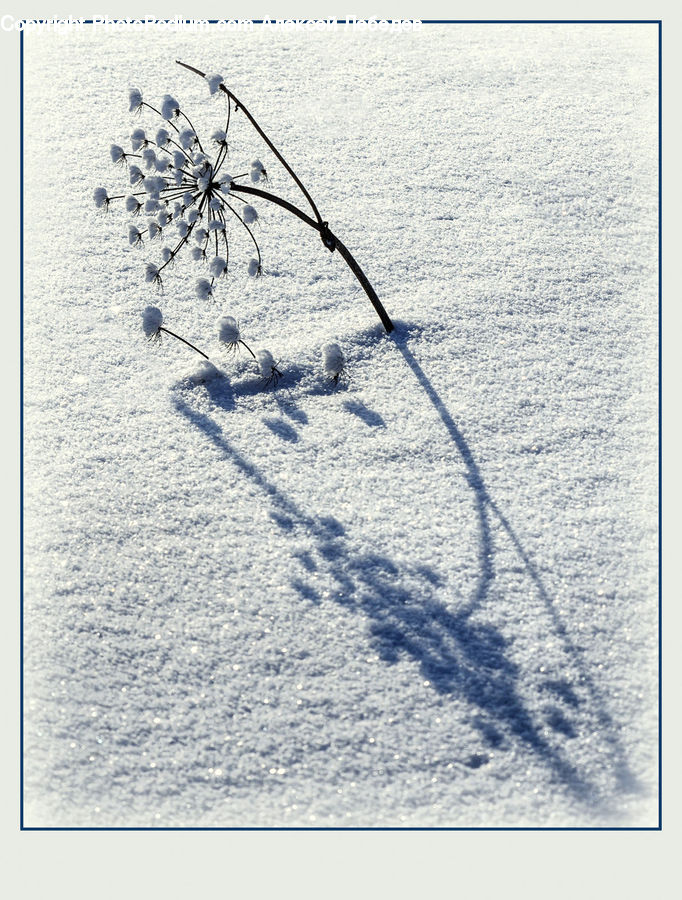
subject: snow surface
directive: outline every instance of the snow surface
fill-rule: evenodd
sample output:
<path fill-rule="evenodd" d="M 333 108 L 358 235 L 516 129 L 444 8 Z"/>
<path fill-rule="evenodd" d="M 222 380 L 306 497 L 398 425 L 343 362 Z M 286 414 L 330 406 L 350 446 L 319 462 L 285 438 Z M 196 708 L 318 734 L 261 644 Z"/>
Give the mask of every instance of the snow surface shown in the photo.
<path fill-rule="evenodd" d="M 657 102 L 655 26 L 460 26 L 427 26 L 420 34 L 188 35 L 27 35 L 25 39 L 25 825 L 330 826 L 656 825 L 657 812 Z M 228 277 L 216 285 L 215 300 L 198 301 L 193 286 L 207 266 L 181 255 L 159 293 L 144 281 L 145 264 L 161 254 L 129 246 L 123 200 L 105 216 L 93 206 L 93 188 L 128 194 L 126 173 L 110 163 L 109 150 L 139 124 L 153 132 L 162 120 L 127 113 L 130 86 L 158 105 L 167 91 L 187 109 L 200 137 L 223 125 L 224 99 L 172 61 L 178 57 L 208 72 L 219 70 L 292 164 L 332 227 L 361 263 L 399 329 L 389 338 L 343 260 L 287 212 L 255 201 L 264 277 L 247 277 L 253 247 L 234 236 Z M 244 120 L 235 115 L 231 171 L 245 172 L 258 153 L 274 191 L 305 207 L 301 195 Z M 219 344 L 215 321 L 233 314 L 249 347 L 269 347 L 285 378 L 267 391 L 249 353 L 230 354 Z M 199 378 L 201 358 L 170 336 L 150 345 L 140 327 L 140 314 L 150 303 L 162 308 L 165 324 L 207 353 L 223 375 Z M 332 340 L 345 354 L 351 380 L 335 388 L 321 370 L 321 347 Z"/>

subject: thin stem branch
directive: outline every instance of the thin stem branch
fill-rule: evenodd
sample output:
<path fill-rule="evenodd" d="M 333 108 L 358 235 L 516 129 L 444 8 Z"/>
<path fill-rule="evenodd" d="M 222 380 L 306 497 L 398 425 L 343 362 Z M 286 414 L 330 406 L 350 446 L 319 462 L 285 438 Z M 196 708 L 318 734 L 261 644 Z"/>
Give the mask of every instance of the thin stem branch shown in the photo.
<path fill-rule="evenodd" d="M 168 334 L 173 337 L 182 342 L 194 350 L 206 359 L 209 360 L 209 356 L 188 341 L 170 330 L 164 326 L 159 326 L 159 330 Z"/>

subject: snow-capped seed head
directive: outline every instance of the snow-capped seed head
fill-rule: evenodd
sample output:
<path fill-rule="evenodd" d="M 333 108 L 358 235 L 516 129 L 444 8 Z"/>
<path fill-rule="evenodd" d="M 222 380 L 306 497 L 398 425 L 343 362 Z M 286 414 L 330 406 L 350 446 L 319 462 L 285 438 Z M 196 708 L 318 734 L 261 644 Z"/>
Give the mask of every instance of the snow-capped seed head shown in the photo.
<path fill-rule="evenodd" d="M 258 218 L 257 212 L 253 206 L 247 204 L 243 209 L 243 219 L 246 224 L 251 224 L 255 222 Z"/>
<path fill-rule="evenodd" d="M 171 165 L 170 158 L 165 155 L 157 155 L 155 158 L 155 166 L 156 170 L 160 172 L 166 172 Z"/>
<path fill-rule="evenodd" d="M 221 256 L 215 256 L 209 265 L 209 269 L 210 273 L 215 279 L 227 273 L 227 263 Z"/>
<path fill-rule="evenodd" d="M 193 205 L 195 201 L 194 195 L 190 192 L 185 192 L 182 198 L 182 202 L 185 207 L 189 207 Z"/>
<path fill-rule="evenodd" d="M 209 88 L 211 96 L 218 92 L 220 84 L 224 83 L 224 79 L 222 75 L 216 75 L 205 75 Z"/>
<path fill-rule="evenodd" d="M 146 134 L 143 128 L 137 127 L 131 133 L 130 138 L 133 151 L 136 151 L 147 144 L 147 139 Z"/>
<path fill-rule="evenodd" d="M 161 229 L 156 221 L 152 219 L 147 221 L 148 229 L 148 236 L 151 241 L 161 233 Z"/>
<path fill-rule="evenodd" d="M 132 88 L 129 91 L 129 111 L 132 113 L 136 112 L 140 110 L 143 102 L 143 98 L 141 93 L 138 89 Z"/>
<path fill-rule="evenodd" d="M 211 139 L 218 144 L 222 145 L 226 143 L 226 132 L 221 129 L 216 129 L 211 136 Z"/>
<path fill-rule="evenodd" d="M 137 165 L 132 165 L 130 168 L 129 179 L 132 186 L 136 185 L 144 179 L 144 175 L 141 169 Z"/>
<path fill-rule="evenodd" d="M 219 340 L 231 347 L 238 343 L 241 338 L 239 326 L 235 319 L 231 316 L 224 316 L 219 319 L 218 326 Z"/>
<path fill-rule="evenodd" d="M 197 297 L 201 300 L 205 300 L 213 296 L 213 292 L 211 282 L 206 279 L 202 278 L 196 281 L 195 290 Z"/>
<path fill-rule="evenodd" d="M 163 147 L 168 143 L 170 139 L 170 135 L 168 131 L 164 128 L 160 128 L 157 132 L 155 138 L 155 142 L 158 146 Z"/>
<path fill-rule="evenodd" d="M 133 225 L 128 225 L 129 237 L 129 243 L 134 246 L 142 243 L 142 237 L 141 233 L 137 227 Z"/>
<path fill-rule="evenodd" d="M 223 231 L 225 228 L 225 223 L 218 219 L 214 219 L 209 222 L 208 226 L 209 232 L 219 231 Z"/>
<path fill-rule="evenodd" d="M 150 147 L 146 147 L 142 152 L 141 156 L 144 163 L 147 169 L 156 169 L 156 162 L 157 158 L 154 149 Z"/>
<path fill-rule="evenodd" d="M 196 151 L 192 156 L 193 161 L 195 165 L 201 167 L 202 171 L 206 168 L 210 161 L 206 155 L 200 151 Z"/>
<path fill-rule="evenodd" d="M 110 154 L 112 162 L 116 164 L 125 162 L 126 155 L 123 149 L 118 145 L 112 144 L 110 147 Z"/>
<path fill-rule="evenodd" d="M 157 217 L 157 221 L 160 227 L 164 227 L 168 224 L 171 219 L 170 214 L 163 208 L 159 213 Z"/>
<path fill-rule="evenodd" d="M 128 212 L 134 215 L 138 214 L 141 208 L 141 204 L 134 195 L 128 195 L 125 200 L 125 207 Z"/>
<path fill-rule="evenodd" d="M 221 200 L 217 197 L 212 197 L 209 203 L 209 208 L 213 210 L 217 210 L 221 208 L 222 204 Z"/>
<path fill-rule="evenodd" d="M 322 361 L 325 374 L 336 381 L 345 369 L 345 357 L 339 345 L 335 343 L 328 343 L 322 349 Z"/>
<path fill-rule="evenodd" d="M 106 188 L 99 187 L 94 189 L 93 196 L 95 207 L 107 209 L 110 201 Z"/>
<path fill-rule="evenodd" d="M 193 260 L 197 261 L 201 261 L 206 258 L 206 254 L 203 248 L 198 246 L 191 248 L 190 254 Z"/>
<path fill-rule="evenodd" d="M 166 182 L 162 177 L 150 175 L 145 177 L 143 181 L 143 187 L 149 195 L 151 199 L 159 199 L 160 192 L 166 187 Z"/>
<path fill-rule="evenodd" d="M 184 153 L 180 150 L 176 149 L 173 153 L 173 164 L 176 169 L 182 169 L 186 163 L 187 159 Z"/>
<path fill-rule="evenodd" d="M 183 181 L 183 173 L 180 169 L 175 169 L 172 175 L 173 180 L 177 186 L 181 186 Z"/>
<path fill-rule="evenodd" d="M 164 263 L 168 263 L 173 257 L 173 252 L 170 247 L 165 246 L 162 249 L 161 253 Z"/>
<path fill-rule="evenodd" d="M 194 145 L 197 139 L 195 132 L 190 128 L 184 128 L 179 134 L 178 138 L 179 142 L 184 149 L 191 149 Z"/>
<path fill-rule="evenodd" d="M 211 182 L 211 177 L 210 172 L 200 176 L 197 180 L 197 187 L 201 192 L 208 190 Z"/>
<path fill-rule="evenodd" d="M 232 181 L 233 181 L 232 175 L 227 173 L 223 173 L 219 175 L 218 182 L 220 186 L 220 190 L 225 193 L 229 193 Z"/>
<path fill-rule="evenodd" d="M 160 309 L 154 306 L 147 306 L 142 313 L 142 327 L 145 334 L 148 338 L 153 337 L 158 334 L 159 330 L 163 323 L 163 315 Z"/>
<path fill-rule="evenodd" d="M 189 231 L 189 226 L 187 222 L 181 219 L 177 223 L 178 233 L 181 239 L 184 239 L 187 235 Z"/>
<path fill-rule="evenodd" d="M 220 370 L 216 368 L 216 366 L 208 360 L 202 360 L 198 365 L 196 369 L 192 374 L 188 376 L 188 381 L 193 384 L 202 384 L 220 377 Z"/>
<path fill-rule="evenodd" d="M 276 366 L 275 360 L 269 350 L 262 349 L 257 351 L 256 356 L 260 372 L 263 377 L 269 378 L 271 377 Z"/>
<path fill-rule="evenodd" d="M 164 95 L 161 112 L 163 118 L 170 121 L 179 115 L 179 104 L 170 94 Z"/>
<path fill-rule="evenodd" d="M 194 235 L 195 239 L 198 244 L 202 244 L 206 240 L 208 236 L 208 232 L 203 228 L 199 228 L 195 230 Z"/>
<path fill-rule="evenodd" d="M 198 208 L 194 207 L 187 212 L 187 221 L 191 224 L 195 223 L 199 217 L 199 213 Z"/>
<path fill-rule="evenodd" d="M 252 161 L 250 175 L 252 182 L 257 182 L 262 179 L 267 180 L 267 174 L 265 168 L 260 161 L 261 160 L 256 159 Z"/>
<path fill-rule="evenodd" d="M 260 263 L 257 258 L 253 258 L 249 261 L 248 268 L 248 272 L 249 276 L 254 277 L 260 276 L 262 272 Z"/>
<path fill-rule="evenodd" d="M 152 282 L 159 281 L 160 279 L 158 267 L 152 263 L 147 263 L 145 273 L 145 282 Z"/>
<path fill-rule="evenodd" d="M 179 201 L 175 201 L 173 205 L 173 218 L 177 218 L 181 217 L 184 211 L 184 207 Z"/>
<path fill-rule="evenodd" d="M 144 210 L 146 214 L 153 215 L 161 209 L 161 206 L 158 200 L 154 199 L 147 199 L 144 204 Z"/>

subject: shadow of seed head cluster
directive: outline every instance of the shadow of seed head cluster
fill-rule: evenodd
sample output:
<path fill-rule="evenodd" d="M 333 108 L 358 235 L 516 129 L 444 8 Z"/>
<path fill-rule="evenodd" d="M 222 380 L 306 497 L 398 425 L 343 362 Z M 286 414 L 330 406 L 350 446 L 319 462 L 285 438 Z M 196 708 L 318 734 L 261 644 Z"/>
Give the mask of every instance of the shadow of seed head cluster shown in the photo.
<path fill-rule="evenodd" d="M 305 538 L 306 550 L 295 554 L 301 570 L 289 582 L 304 603 L 319 604 L 332 601 L 368 620 L 368 639 L 377 654 L 388 666 L 404 659 L 413 661 L 436 693 L 463 698 L 473 711 L 470 719 L 487 748 L 501 748 L 515 741 L 531 749 L 568 791 L 584 802 L 604 805 L 605 799 L 594 778 L 569 758 L 571 740 L 580 736 L 581 722 L 587 719 L 597 724 L 606 756 L 602 763 L 611 773 L 615 791 L 635 791 L 639 789 L 629 770 L 617 734 L 598 690 L 558 616 L 538 572 L 508 521 L 490 496 L 468 444 L 408 346 L 409 333 L 399 329 L 391 338 L 425 395 L 436 410 L 465 467 L 478 524 L 478 573 L 470 597 L 444 603 L 445 587 L 439 574 L 430 566 L 399 562 L 374 552 L 359 552 L 343 525 L 332 516 L 309 516 L 226 438 L 219 423 L 196 408 L 187 386 L 177 385 L 172 396 L 175 409 L 216 446 L 234 467 L 269 499 L 271 521 L 285 533 Z M 567 678 L 547 678 L 536 686 L 543 698 L 543 719 L 524 699 L 521 688 L 524 674 L 511 655 L 508 641 L 498 628 L 482 620 L 481 611 L 495 576 L 495 549 L 491 526 L 493 516 L 507 534 L 548 614 L 573 670 L 580 673 L 576 684 Z M 277 397 L 283 417 L 264 418 L 264 424 L 285 443 L 298 441 L 296 426 L 308 421 L 291 397 Z M 234 409 L 234 390 L 225 382 L 215 381 L 204 386 L 218 412 Z M 369 427 L 386 427 L 382 417 L 359 401 L 350 398 L 342 405 Z M 482 767 L 489 759 L 485 752 L 473 755 L 467 764 L 472 768 Z M 316 583 L 334 586 L 320 595 Z"/>

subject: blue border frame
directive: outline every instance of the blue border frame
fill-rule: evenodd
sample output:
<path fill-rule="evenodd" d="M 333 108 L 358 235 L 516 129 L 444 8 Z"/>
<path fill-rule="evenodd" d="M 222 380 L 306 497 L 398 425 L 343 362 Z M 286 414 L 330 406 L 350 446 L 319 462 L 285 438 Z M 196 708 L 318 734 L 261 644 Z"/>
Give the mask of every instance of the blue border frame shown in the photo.
<path fill-rule="evenodd" d="M 658 632 L 659 651 L 658 668 L 658 825 L 645 827 L 623 826 L 570 826 L 566 827 L 518 826 L 453 827 L 331 826 L 158 826 L 25 826 L 24 821 L 24 504 L 24 345 L 23 341 L 24 329 L 24 31 L 19 31 L 20 47 L 20 318 L 20 530 L 20 818 L 19 830 L 29 832 L 57 831 L 74 832 L 110 832 L 245 831 L 333 831 L 435 832 L 488 831 L 551 832 L 596 831 L 601 832 L 662 832 L 662 567 L 662 19 L 601 19 L 585 20 L 563 19 L 477 19 L 447 20 L 423 19 L 422 24 L 643 24 L 658 25 L 658 327 L 658 424 L 659 432 L 658 455 L 658 613 L 659 617 Z M 263 24 L 263 19 L 253 19 L 253 24 Z M 347 24 L 347 19 L 336 19 L 338 24 Z M 217 24 L 219 20 L 209 18 L 208 24 Z M 83 24 L 93 24 L 93 19 L 85 19 Z"/>

